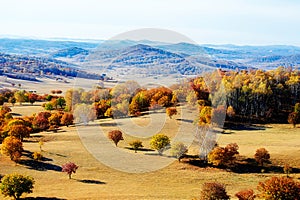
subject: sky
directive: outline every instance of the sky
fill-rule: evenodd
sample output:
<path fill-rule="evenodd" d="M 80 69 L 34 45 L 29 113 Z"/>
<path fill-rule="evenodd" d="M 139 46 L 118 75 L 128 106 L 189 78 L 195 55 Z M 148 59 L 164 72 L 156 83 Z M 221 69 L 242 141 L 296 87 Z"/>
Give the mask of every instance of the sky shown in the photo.
<path fill-rule="evenodd" d="M 115 37 L 120 34 L 144 28 L 166 29 L 180 34 L 199 44 L 225 44 L 248 45 L 293 45 L 300 46 L 300 1 L 296 0 L 175 0 L 82 0 L 73 1 L 67 0 L 1 0 L 0 7 L 0 37 L 10 37 L 14 36 L 36 38 L 69 38 L 96 39 L 107 40 Z"/>

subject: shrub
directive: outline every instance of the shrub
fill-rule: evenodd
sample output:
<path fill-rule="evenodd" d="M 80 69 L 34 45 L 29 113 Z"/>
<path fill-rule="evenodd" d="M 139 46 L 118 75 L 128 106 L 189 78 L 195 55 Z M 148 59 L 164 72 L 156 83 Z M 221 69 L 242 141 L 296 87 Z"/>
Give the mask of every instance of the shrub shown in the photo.
<path fill-rule="evenodd" d="M 123 140 L 122 132 L 118 130 L 113 130 L 108 133 L 108 138 L 112 140 L 115 144 L 117 147 L 117 145 L 120 140 Z"/>
<path fill-rule="evenodd" d="M 129 145 L 135 150 L 135 154 L 139 148 L 143 147 L 142 143 L 143 142 L 139 140 L 135 140 L 129 143 Z"/>
<path fill-rule="evenodd" d="M 33 186 L 34 184 L 34 180 L 32 177 L 20 175 L 21 174 L 7 174 L 9 175 L 5 175 L 1 180 L 0 189 L 2 193 L 5 197 L 7 196 L 12 197 L 15 199 L 19 199 L 22 194 L 25 193 L 32 193 Z"/>
<path fill-rule="evenodd" d="M 33 156 L 33 159 L 38 161 L 42 160 L 43 156 L 42 157 L 42 153 L 38 152 L 34 152 L 32 156 Z"/>
<path fill-rule="evenodd" d="M 72 173 L 76 173 L 76 171 L 78 168 L 78 166 L 74 163 L 70 162 L 68 163 L 67 163 L 63 165 L 62 166 L 62 172 L 66 172 L 68 174 L 69 178 L 70 180 L 71 178 Z"/>
<path fill-rule="evenodd" d="M 228 196 L 224 185 L 220 183 L 215 182 L 211 182 L 209 183 L 204 183 L 202 189 L 200 197 L 201 200 L 229 200 L 229 196 Z"/>
<path fill-rule="evenodd" d="M 170 144 L 170 140 L 169 137 L 163 134 L 157 134 L 155 135 L 151 138 L 150 143 L 151 148 L 152 148 L 158 151 L 159 155 L 162 155 L 163 152 L 166 147 Z"/>
<path fill-rule="evenodd" d="M 188 151 L 188 149 L 186 145 L 185 146 L 182 142 L 178 142 L 174 144 L 171 147 L 171 155 L 177 158 L 178 160 L 179 162 L 180 160 L 184 154 L 186 154 Z"/>
<path fill-rule="evenodd" d="M 254 157 L 258 164 L 262 166 L 263 166 L 263 164 L 269 161 L 270 157 L 270 155 L 268 151 L 264 148 L 260 148 L 258 149 L 257 149 L 255 154 Z"/>
<path fill-rule="evenodd" d="M 232 164 L 235 159 L 235 155 L 240 153 L 238 151 L 239 148 L 237 144 L 235 143 L 231 143 L 224 147 L 215 147 L 208 155 L 208 162 L 213 164 L 214 165 L 218 166 L 223 165 Z"/>
<path fill-rule="evenodd" d="M 168 107 L 170 108 L 166 108 L 166 114 L 170 117 L 168 118 L 172 119 L 172 116 L 177 114 L 177 109 L 174 107 Z"/>
<path fill-rule="evenodd" d="M 256 196 L 254 193 L 255 192 L 251 189 L 247 190 L 243 190 L 235 194 L 236 197 L 240 200 L 254 200 Z"/>
<path fill-rule="evenodd" d="M 2 154 L 10 156 L 10 159 L 16 162 L 19 160 L 22 154 L 23 149 L 23 145 L 21 141 L 18 138 L 11 136 L 7 137 L 6 137 L 3 141 L 1 149 L 2 153 Z"/>
<path fill-rule="evenodd" d="M 53 110 L 54 109 L 52 103 L 50 102 L 46 103 L 44 106 L 45 110 Z"/>
<path fill-rule="evenodd" d="M 261 197 L 267 200 L 299 200 L 300 198 L 300 183 L 295 181 L 291 178 L 283 177 L 273 177 L 263 182 L 260 182 L 258 186 L 258 190 L 261 192 L 260 197 Z"/>

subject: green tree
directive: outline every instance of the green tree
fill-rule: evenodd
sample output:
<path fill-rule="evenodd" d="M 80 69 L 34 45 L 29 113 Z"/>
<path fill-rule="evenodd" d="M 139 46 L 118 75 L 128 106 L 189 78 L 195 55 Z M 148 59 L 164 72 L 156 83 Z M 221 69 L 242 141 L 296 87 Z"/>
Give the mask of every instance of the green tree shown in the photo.
<path fill-rule="evenodd" d="M 1 183 L 0 188 L 1 192 L 5 197 L 7 196 L 12 197 L 16 200 L 20 198 L 23 193 L 32 193 L 34 185 L 34 181 L 35 182 L 33 178 L 29 176 L 26 176 L 14 173 L 15 174 L 10 174 L 6 175 L 1 179 Z"/>
<path fill-rule="evenodd" d="M 26 102 L 27 98 L 26 100 L 26 95 L 24 90 L 18 90 L 20 91 L 16 91 L 14 94 L 14 98 L 15 96 L 16 101 L 20 103 L 21 106 L 23 102 Z"/>
<path fill-rule="evenodd" d="M 66 102 L 64 98 L 63 97 L 59 97 L 56 101 L 57 101 L 57 105 L 61 106 L 59 107 L 62 108 L 65 106 Z"/>
<path fill-rule="evenodd" d="M 152 137 L 150 141 L 150 144 L 151 148 L 152 148 L 158 151 L 159 155 L 163 155 L 162 154 L 166 147 L 170 145 L 170 141 L 169 137 L 163 134 L 157 134 L 153 136 Z"/>

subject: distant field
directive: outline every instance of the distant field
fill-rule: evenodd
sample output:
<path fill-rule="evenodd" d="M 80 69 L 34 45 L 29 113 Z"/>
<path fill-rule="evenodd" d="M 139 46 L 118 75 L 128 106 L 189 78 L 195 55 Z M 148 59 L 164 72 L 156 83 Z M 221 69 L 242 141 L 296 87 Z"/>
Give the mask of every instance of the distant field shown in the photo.
<path fill-rule="evenodd" d="M 255 173 L 240 174 L 212 168 L 202 168 L 184 163 L 180 163 L 171 157 L 166 159 L 174 160 L 171 165 L 156 171 L 136 174 L 117 171 L 101 163 L 86 150 L 78 135 L 77 127 L 80 131 L 80 135 L 85 134 L 87 138 L 91 134 L 101 134 L 101 129 L 105 134 L 116 127 L 115 121 L 107 120 L 98 120 L 94 123 L 99 125 L 91 130 L 91 126 L 63 127 L 58 133 L 46 132 L 38 134 L 33 134 L 29 141 L 24 142 L 25 156 L 23 156 L 24 164 L 16 164 L 0 154 L 0 175 L 16 172 L 33 176 L 36 181 L 34 192 L 26 197 L 55 197 L 59 199 L 128 199 L 132 200 L 147 199 L 191 199 L 199 196 L 203 182 L 216 181 L 225 183 L 230 196 L 234 199 L 234 194 L 240 190 L 249 188 L 256 189 L 258 182 L 275 175 L 283 176 L 283 174 Z M 264 147 L 270 152 L 272 162 L 280 165 L 287 162 L 296 168 L 300 168 L 299 128 L 292 128 L 287 124 L 271 124 L 263 126 L 255 127 L 250 130 L 226 130 L 227 134 L 219 134 L 218 143 L 222 146 L 235 141 L 240 147 L 240 154 L 251 158 L 257 148 Z M 183 123 L 190 123 L 190 121 L 181 121 L 182 115 L 178 115 L 171 119 L 166 118 L 164 113 L 154 115 L 160 120 L 165 122 L 161 131 L 173 138 Z M 26 161 L 28 155 L 35 151 L 39 151 L 38 141 L 41 136 L 47 141 L 43 147 L 43 153 L 46 159 L 39 169 L 32 169 L 32 163 Z M 75 162 L 80 168 L 70 181 L 65 173 L 60 172 L 60 166 L 69 161 Z M 128 135 L 135 131 L 131 129 L 133 131 L 124 135 L 125 140 L 120 142 L 119 147 L 115 147 L 109 140 L 111 148 L 129 153 L 135 154 L 126 148 L 128 144 L 135 137 Z M 12 111 L 23 115 L 39 108 L 39 106 L 15 106 Z M 134 118 L 132 122 L 145 130 L 150 121 L 146 115 L 138 118 Z M 125 129 L 128 121 L 122 119 L 118 121 L 120 127 Z M 149 148 L 149 137 L 142 138 L 145 148 Z M 188 135 L 194 133 L 191 128 L 181 139 L 188 141 Z M 99 150 L 104 151 L 105 154 L 112 155 L 112 151 L 107 151 L 99 145 Z M 186 117 L 193 117 L 193 111 L 187 112 Z M 291 174 L 295 178 L 300 178 L 300 174 Z M 124 158 L 123 163 L 133 162 Z M 142 155 L 146 152 L 139 151 L 138 155 Z M 101 141 L 94 140 L 95 145 Z M 191 152 L 196 147 L 192 145 Z"/>

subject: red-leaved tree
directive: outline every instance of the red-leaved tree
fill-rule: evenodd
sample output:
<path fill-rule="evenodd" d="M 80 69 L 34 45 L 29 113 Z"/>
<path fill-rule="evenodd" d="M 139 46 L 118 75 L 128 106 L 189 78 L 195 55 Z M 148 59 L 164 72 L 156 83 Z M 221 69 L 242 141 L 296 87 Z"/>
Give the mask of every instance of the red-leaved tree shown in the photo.
<path fill-rule="evenodd" d="M 71 178 L 72 173 L 76 173 L 76 171 L 78 168 L 78 166 L 74 163 L 70 162 L 68 163 L 67 163 L 63 165 L 62 166 L 62 172 L 66 172 L 68 174 L 69 178 L 70 180 Z"/>
<path fill-rule="evenodd" d="M 113 130 L 108 133 L 108 138 L 112 140 L 115 144 L 117 147 L 117 145 L 120 140 L 123 140 L 122 132 L 118 130 Z"/>

